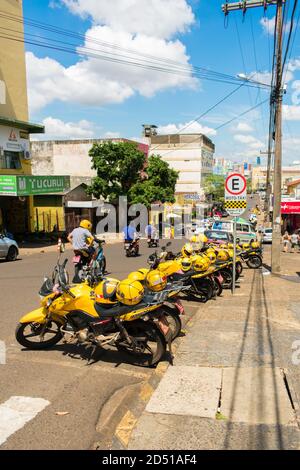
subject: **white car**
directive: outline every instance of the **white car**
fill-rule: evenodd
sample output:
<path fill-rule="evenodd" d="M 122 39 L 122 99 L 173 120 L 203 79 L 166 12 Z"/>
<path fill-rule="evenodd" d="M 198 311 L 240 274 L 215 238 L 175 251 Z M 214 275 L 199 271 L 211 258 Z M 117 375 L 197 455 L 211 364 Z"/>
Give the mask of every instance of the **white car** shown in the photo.
<path fill-rule="evenodd" d="M 262 234 L 262 242 L 265 243 L 272 243 L 272 228 L 265 228 Z"/>
<path fill-rule="evenodd" d="M 3 234 L 0 233 L 0 258 L 4 258 L 8 261 L 15 261 L 17 258 L 19 253 L 19 249 L 17 244 L 16 241 L 9 238 Z"/>

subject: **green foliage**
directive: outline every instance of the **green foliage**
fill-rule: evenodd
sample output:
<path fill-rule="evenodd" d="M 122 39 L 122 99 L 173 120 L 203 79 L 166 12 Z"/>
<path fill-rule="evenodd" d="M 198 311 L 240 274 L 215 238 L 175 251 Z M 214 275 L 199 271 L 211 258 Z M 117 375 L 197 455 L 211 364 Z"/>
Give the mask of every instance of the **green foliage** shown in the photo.
<path fill-rule="evenodd" d="M 178 172 L 170 168 L 167 162 L 164 162 L 159 155 L 154 155 L 150 157 L 146 169 L 145 166 L 145 154 L 138 149 L 136 144 L 129 142 L 123 142 L 117 143 L 109 142 L 105 142 L 101 144 L 94 144 L 89 154 L 92 159 L 92 168 L 97 170 L 97 177 L 93 179 L 91 186 L 88 187 L 87 192 L 94 195 L 97 199 L 101 196 L 109 202 L 116 203 L 119 196 L 128 196 L 128 203 L 142 203 L 149 207 L 151 203 L 158 201 L 162 202 L 174 202 L 175 187 L 178 177 Z"/>
<path fill-rule="evenodd" d="M 247 193 L 251 193 L 252 191 L 252 182 L 251 178 L 248 178 L 247 181 Z"/>
<path fill-rule="evenodd" d="M 207 176 L 204 181 L 204 191 L 206 196 L 211 195 L 212 199 L 215 201 L 223 201 L 224 199 L 224 190 L 225 180 L 224 176 L 220 175 L 213 175 L 213 174 Z"/>
<path fill-rule="evenodd" d="M 175 202 L 175 198 L 174 196 L 176 183 L 178 178 L 178 172 L 170 168 L 167 162 L 163 161 L 159 155 L 152 155 L 149 159 L 147 167 L 145 171 L 148 179 L 140 180 L 134 185 L 129 192 L 129 198 L 132 203 L 142 203 L 149 207 L 154 202 Z"/>
<path fill-rule="evenodd" d="M 138 149 L 136 144 L 131 142 L 124 142 L 114 143 L 110 141 L 99 144 L 94 144 L 89 153 L 92 160 L 92 168 L 97 171 L 97 176 L 93 180 L 87 191 L 89 194 L 93 194 L 97 198 L 102 197 L 109 202 L 115 202 L 119 196 L 126 196 L 131 188 L 140 178 L 140 172 L 142 171 L 145 161 L 145 154 Z"/>

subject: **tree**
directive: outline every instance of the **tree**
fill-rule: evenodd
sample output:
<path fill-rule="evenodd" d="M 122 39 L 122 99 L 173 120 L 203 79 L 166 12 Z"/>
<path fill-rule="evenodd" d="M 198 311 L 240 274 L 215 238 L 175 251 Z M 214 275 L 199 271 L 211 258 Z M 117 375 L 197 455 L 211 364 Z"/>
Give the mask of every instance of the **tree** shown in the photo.
<path fill-rule="evenodd" d="M 137 144 L 130 142 L 122 142 L 114 143 L 109 141 L 99 144 L 94 144 L 89 153 L 92 160 L 92 168 L 97 171 L 97 176 L 93 179 L 92 184 L 88 187 L 87 192 L 98 198 L 102 197 L 109 202 L 116 203 L 119 196 L 127 196 L 132 186 L 140 180 L 142 171 L 145 163 L 145 154 L 138 149 Z"/>
<path fill-rule="evenodd" d="M 212 199 L 215 201 L 223 202 L 224 198 L 224 190 L 225 180 L 224 176 L 220 175 L 213 175 L 213 174 L 207 176 L 204 181 L 204 191 L 206 196 L 211 195 Z"/>
<path fill-rule="evenodd" d="M 167 202 L 175 202 L 175 188 L 179 173 L 173 169 L 170 168 L 168 163 L 162 160 L 159 155 L 153 155 L 149 157 L 148 165 L 145 169 L 145 178 L 140 180 L 130 189 L 129 194 L 130 201 L 133 203 L 142 203 L 149 207 L 153 203 L 158 201 L 162 203 Z"/>

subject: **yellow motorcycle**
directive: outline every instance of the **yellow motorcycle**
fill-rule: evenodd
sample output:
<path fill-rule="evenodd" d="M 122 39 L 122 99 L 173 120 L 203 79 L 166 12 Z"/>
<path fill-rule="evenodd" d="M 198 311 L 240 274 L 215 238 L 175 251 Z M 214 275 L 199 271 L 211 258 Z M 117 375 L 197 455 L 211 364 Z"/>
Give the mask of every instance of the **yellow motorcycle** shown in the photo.
<path fill-rule="evenodd" d="M 107 289 L 106 298 L 101 298 L 102 294 L 98 296 L 97 291 L 98 287 L 94 290 L 86 283 L 73 286 L 69 286 L 65 268 L 67 260 L 62 264 L 57 263 L 52 279 L 46 279 L 39 292 L 42 298 L 40 307 L 22 317 L 16 329 L 16 340 L 26 348 L 34 350 L 41 350 L 49 348 L 57 344 L 63 337 L 66 343 L 93 346 L 94 351 L 97 347 L 112 346 L 118 350 L 129 354 L 131 363 L 149 367 L 158 363 L 164 355 L 166 350 L 166 335 L 169 328 L 162 309 L 165 299 L 169 294 L 165 292 L 145 296 L 135 305 L 125 305 L 116 300 L 115 289 Z M 99 292 L 103 292 L 103 286 L 99 283 Z"/>

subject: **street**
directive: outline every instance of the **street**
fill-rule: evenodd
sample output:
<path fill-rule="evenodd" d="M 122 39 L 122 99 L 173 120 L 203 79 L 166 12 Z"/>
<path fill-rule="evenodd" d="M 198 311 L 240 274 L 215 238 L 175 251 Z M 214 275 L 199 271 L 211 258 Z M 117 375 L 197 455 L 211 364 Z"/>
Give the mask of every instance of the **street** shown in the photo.
<path fill-rule="evenodd" d="M 38 291 L 45 275 L 51 274 L 57 258 L 57 252 L 31 254 L 13 263 L 0 262 L 1 307 L 0 326 L 1 333 L 0 340 L 4 341 L 6 346 L 6 364 L 0 366 L 0 413 L 2 404 L 12 397 L 42 398 L 48 402 L 43 410 L 23 428 L 13 434 L 3 443 L 1 439 L 5 433 L 2 426 L 9 432 L 11 428 L 9 415 L 0 427 L 0 449 L 88 449 L 96 439 L 96 425 L 100 409 L 120 388 L 146 380 L 152 371 L 148 369 L 136 367 L 123 363 L 121 354 L 116 351 L 101 352 L 96 363 L 88 364 L 89 352 L 82 348 L 76 348 L 60 343 L 49 351 L 27 351 L 15 342 L 14 332 L 20 317 L 39 306 Z M 123 244 L 105 245 L 109 274 L 120 279 L 125 278 L 128 273 L 138 268 L 147 266 L 147 258 L 154 250 L 147 247 L 143 240 L 141 246 L 141 256 L 134 258 L 125 258 Z M 171 244 L 175 251 L 183 245 L 179 239 Z M 187 313 L 197 309 L 196 305 L 187 307 Z M 68 266 L 70 274 L 74 272 L 70 260 Z M 65 255 L 70 259 L 73 253 L 70 249 Z"/>

